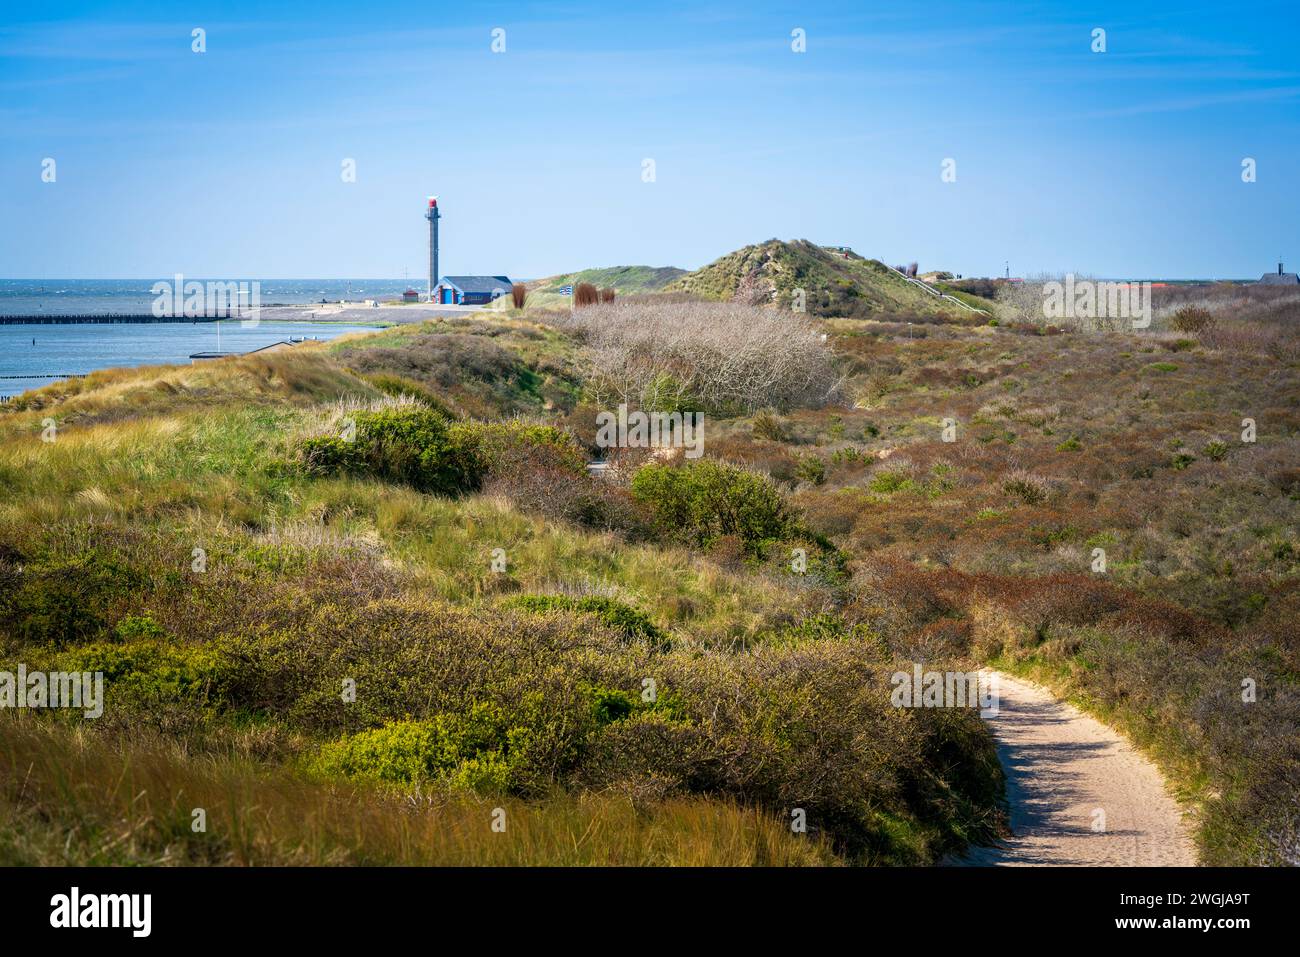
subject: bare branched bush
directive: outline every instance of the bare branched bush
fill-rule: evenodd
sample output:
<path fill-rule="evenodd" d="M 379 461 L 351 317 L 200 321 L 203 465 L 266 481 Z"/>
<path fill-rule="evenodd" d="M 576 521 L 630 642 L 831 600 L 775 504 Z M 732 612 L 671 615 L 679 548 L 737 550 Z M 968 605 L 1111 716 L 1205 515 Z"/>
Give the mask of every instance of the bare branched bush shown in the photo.
<path fill-rule="evenodd" d="M 1042 285 L 1049 280 L 1047 276 L 1037 276 L 1022 282 L 1008 282 L 1000 285 L 997 291 L 997 301 L 1003 306 L 1008 318 L 1014 321 L 1041 324 L 1045 323 L 1043 305 L 1044 295 Z"/>
<path fill-rule="evenodd" d="M 1300 288 L 1221 282 L 1210 285 L 1169 286 L 1156 291 L 1156 323 L 1180 332 L 1195 334 L 1203 346 L 1218 351 L 1267 355 L 1281 361 L 1292 361 L 1300 352 Z"/>
<path fill-rule="evenodd" d="M 1193 305 L 1188 305 L 1179 308 L 1173 315 L 1170 324 L 1175 331 L 1198 335 L 1215 325 L 1215 318 L 1211 312 L 1205 308 Z"/>
<path fill-rule="evenodd" d="M 1295 329 L 1257 321 L 1225 321 L 1216 323 L 1199 334 L 1198 338 L 1202 345 L 1216 351 L 1263 355 L 1282 361 L 1293 361 L 1300 356 L 1300 336 Z"/>
<path fill-rule="evenodd" d="M 527 291 L 525 285 L 521 283 L 513 283 L 511 291 L 511 295 L 513 307 L 517 309 L 524 309 L 527 298 Z"/>
<path fill-rule="evenodd" d="M 1142 300 L 1139 292 L 1127 290 L 1127 283 L 1110 281 L 1085 273 L 1058 275 L 1044 273 L 1027 277 L 1024 281 L 998 283 L 996 298 L 1010 322 L 1085 332 L 1127 332 L 1144 327 L 1133 322 L 1141 317 L 1130 313 L 1129 305 L 1135 309 Z M 1077 301 L 1071 301 L 1071 289 L 1081 289 L 1089 283 L 1095 296 L 1091 305 L 1084 306 Z M 1058 314 L 1052 314 L 1050 304 L 1055 301 Z"/>
<path fill-rule="evenodd" d="M 580 308 L 595 305 L 599 302 L 599 293 L 597 289 L 593 284 L 587 283 L 579 283 L 574 287 L 573 294 L 574 308 Z"/>
<path fill-rule="evenodd" d="M 701 406 L 708 409 L 753 411 L 767 407 L 821 406 L 838 395 L 840 384 L 832 351 L 804 314 L 732 304 L 700 302 L 657 305 L 606 304 L 576 312 L 560 322 L 585 336 L 600 381 L 619 400 L 654 409 Z"/>

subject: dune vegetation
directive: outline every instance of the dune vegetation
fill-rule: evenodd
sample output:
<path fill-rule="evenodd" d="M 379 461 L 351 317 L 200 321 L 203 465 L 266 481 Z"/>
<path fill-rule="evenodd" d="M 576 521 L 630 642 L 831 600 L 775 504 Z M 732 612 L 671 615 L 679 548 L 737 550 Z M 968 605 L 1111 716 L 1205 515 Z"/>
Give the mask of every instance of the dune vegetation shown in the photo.
<path fill-rule="evenodd" d="M 588 476 L 586 440 L 567 427 L 591 389 L 581 343 L 562 331 L 514 319 L 428 323 L 272 355 L 184 368 L 108 372 L 27 394 L 0 415 L 0 653 L 9 669 L 103 673 L 104 715 L 6 710 L 0 717 L 4 815 L 15 835 L 0 850 L 12 862 L 47 862 L 923 863 L 997 830 L 1000 775 L 989 741 L 974 714 L 893 709 L 884 675 L 897 667 L 880 636 L 839 616 L 846 571 L 834 543 L 808 529 L 770 479 L 714 460 L 670 496 L 650 483 Z M 729 503 L 734 519 L 720 524 L 692 501 L 704 493 Z M 794 548 L 810 555 L 805 573 L 789 568 Z M 695 534 L 680 525 L 680 506 L 702 523 Z M 187 829 L 199 809 L 206 829 Z M 445 840 L 420 837 L 450 826 Z"/>
<path fill-rule="evenodd" d="M 888 675 L 918 663 L 942 671 L 991 665 L 1039 678 L 1129 732 L 1179 785 L 1207 863 L 1294 863 L 1300 842 L 1300 638 L 1297 633 L 1300 371 L 1286 355 L 1170 329 L 1096 335 L 1017 325 L 803 317 L 746 304 L 669 302 L 595 305 L 574 316 L 480 314 L 192 367 L 109 371 L 28 393 L 0 409 L 0 667 L 104 673 L 105 713 L 0 711 L 0 861 L 18 863 L 924 864 L 996 837 L 1002 827 L 1002 776 L 988 732 L 972 709 L 893 707 Z M 704 416 L 703 459 L 630 451 L 602 475 L 589 474 L 598 412 L 615 401 Z M 739 366 L 768 369 L 737 395 L 715 388 L 725 343 L 743 329 Z M 682 322 L 719 327 L 681 335 Z"/>

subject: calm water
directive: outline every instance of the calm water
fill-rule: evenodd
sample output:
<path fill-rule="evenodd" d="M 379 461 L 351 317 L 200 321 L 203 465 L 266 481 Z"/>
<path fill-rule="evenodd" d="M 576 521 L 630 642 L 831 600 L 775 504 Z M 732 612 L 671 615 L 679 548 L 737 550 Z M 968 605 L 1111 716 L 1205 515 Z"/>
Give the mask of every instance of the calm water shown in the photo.
<path fill-rule="evenodd" d="M 40 280 L 0 279 L 0 315 L 35 315 L 149 313 L 155 298 L 150 288 L 157 280 L 172 282 L 174 277 L 167 276 L 150 279 L 122 280 Z M 383 280 L 288 279 L 284 280 L 260 280 L 262 306 L 317 303 L 322 299 L 329 301 L 398 298 L 410 283 L 406 280 Z M 205 282 L 206 277 L 184 277 Z M 226 277 L 230 281 L 238 281 L 238 277 Z"/>
<path fill-rule="evenodd" d="M 16 395 L 68 374 L 83 373 L 109 367 L 190 362 L 189 355 L 197 352 L 218 350 L 218 326 L 220 326 L 220 351 L 244 352 L 295 336 L 329 339 L 349 332 L 370 331 L 374 328 L 328 323 L 262 321 L 257 328 L 243 329 L 238 320 L 218 323 L 78 324 L 56 325 L 0 325 L 0 397 Z M 7 376 L 25 376 L 16 380 Z"/>

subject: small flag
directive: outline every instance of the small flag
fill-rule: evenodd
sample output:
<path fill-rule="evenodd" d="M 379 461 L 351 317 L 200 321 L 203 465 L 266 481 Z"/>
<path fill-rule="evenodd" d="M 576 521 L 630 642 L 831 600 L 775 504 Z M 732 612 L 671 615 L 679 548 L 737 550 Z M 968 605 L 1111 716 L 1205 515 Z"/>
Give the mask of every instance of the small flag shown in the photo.
<path fill-rule="evenodd" d="M 573 294 L 573 285 L 565 285 L 560 287 L 559 294 L 569 296 Z"/>

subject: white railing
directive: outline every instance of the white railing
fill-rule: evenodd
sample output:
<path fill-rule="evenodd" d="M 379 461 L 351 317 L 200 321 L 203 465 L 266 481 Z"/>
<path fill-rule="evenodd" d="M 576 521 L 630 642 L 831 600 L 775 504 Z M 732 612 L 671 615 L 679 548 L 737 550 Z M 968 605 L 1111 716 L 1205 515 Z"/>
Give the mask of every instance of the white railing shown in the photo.
<path fill-rule="evenodd" d="M 966 310 L 986 315 L 991 315 L 988 311 L 972 306 L 957 298 L 933 287 L 921 280 L 907 275 L 899 269 L 888 265 L 887 260 L 881 259 L 880 262 L 902 279 L 921 288 L 932 295 L 956 304 Z"/>

